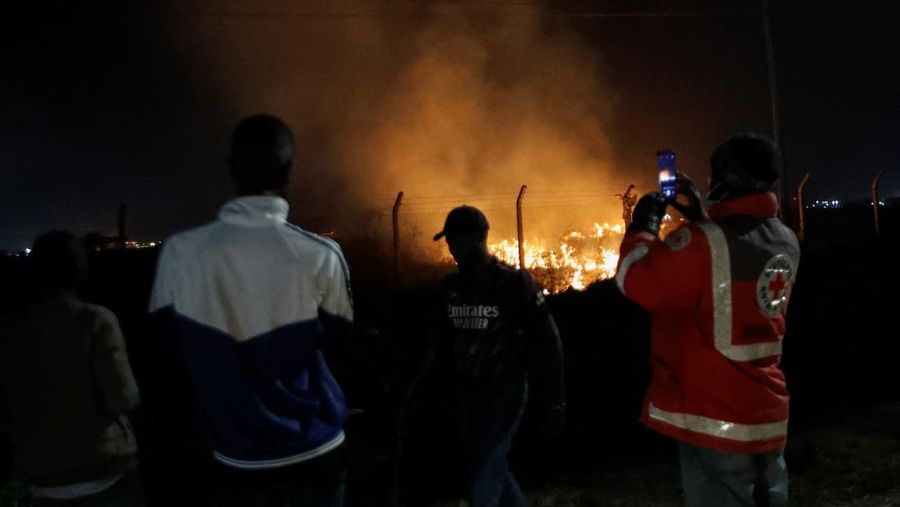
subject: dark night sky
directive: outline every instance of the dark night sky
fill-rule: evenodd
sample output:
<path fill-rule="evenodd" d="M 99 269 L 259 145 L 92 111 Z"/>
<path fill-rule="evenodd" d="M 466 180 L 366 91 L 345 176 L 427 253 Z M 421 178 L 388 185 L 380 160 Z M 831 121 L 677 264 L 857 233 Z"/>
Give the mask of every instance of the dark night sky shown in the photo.
<path fill-rule="evenodd" d="M 55 228 L 113 233 L 117 204 L 128 202 L 130 233 L 138 237 L 159 238 L 207 219 L 230 194 L 224 166 L 229 128 L 244 113 L 215 89 L 212 81 L 195 67 L 190 41 L 180 28 L 194 16 L 177 10 L 175 2 L 64 8 L 46 5 L 29 12 L 13 12 L 3 18 L 0 93 L 4 105 L 0 125 L 0 249 L 22 249 L 42 231 Z M 704 176 L 709 152 L 731 131 L 742 130 L 771 131 L 764 45 L 756 1 L 641 1 L 551 2 L 547 13 L 644 12 L 730 12 L 715 16 L 565 18 L 597 54 L 616 104 L 609 122 L 615 165 L 649 182 L 653 176 L 653 152 L 662 146 L 678 150 L 681 167 Z M 850 199 L 866 197 L 872 176 L 883 168 L 883 195 L 900 195 L 900 45 L 895 34 L 900 12 L 891 2 L 773 1 L 773 22 L 784 145 L 793 184 L 804 171 L 812 174 L 808 197 Z M 379 11 L 408 8 L 415 0 L 372 0 Z M 318 12 L 344 12 L 339 2 L 318 2 Z"/>

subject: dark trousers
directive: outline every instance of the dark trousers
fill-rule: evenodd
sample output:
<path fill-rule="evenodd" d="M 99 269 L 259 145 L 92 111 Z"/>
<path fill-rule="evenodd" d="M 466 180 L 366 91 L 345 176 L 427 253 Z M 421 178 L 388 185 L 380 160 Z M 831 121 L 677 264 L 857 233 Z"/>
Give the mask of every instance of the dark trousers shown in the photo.
<path fill-rule="evenodd" d="M 210 497 L 215 507 L 342 507 L 344 503 L 347 454 L 344 446 L 312 460 L 285 467 L 260 470 L 247 470 L 232 468 L 216 463 L 213 467 L 210 484 Z"/>
<path fill-rule="evenodd" d="M 679 442 L 679 452 L 682 480 L 687 507 L 782 507 L 787 504 L 788 488 L 787 472 L 782 451 L 753 455 L 721 452 L 702 448 Z"/>
<path fill-rule="evenodd" d="M 480 386 L 463 386 L 462 391 L 462 422 L 463 436 L 468 458 L 470 478 L 470 507 L 518 507 L 526 505 L 525 497 L 509 469 L 507 458 L 527 401 L 527 383 L 523 380 L 502 385 Z"/>
<path fill-rule="evenodd" d="M 146 505 L 139 477 L 135 470 L 125 473 L 118 481 L 108 488 L 98 493 L 78 498 L 62 500 L 63 499 L 36 498 L 34 503 L 35 507 L 142 507 Z"/>

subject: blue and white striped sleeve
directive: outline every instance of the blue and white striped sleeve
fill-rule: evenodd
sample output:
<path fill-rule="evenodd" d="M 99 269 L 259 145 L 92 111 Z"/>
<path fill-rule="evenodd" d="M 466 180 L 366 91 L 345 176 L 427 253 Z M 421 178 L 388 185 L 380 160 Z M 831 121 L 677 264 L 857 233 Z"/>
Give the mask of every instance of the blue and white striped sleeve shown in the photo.
<path fill-rule="evenodd" d="M 321 274 L 320 281 L 323 287 L 322 294 L 322 299 L 319 306 L 319 313 L 329 320 L 334 319 L 351 323 L 354 317 L 353 310 L 352 293 L 347 264 L 340 249 L 336 245 L 329 257 Z"/>

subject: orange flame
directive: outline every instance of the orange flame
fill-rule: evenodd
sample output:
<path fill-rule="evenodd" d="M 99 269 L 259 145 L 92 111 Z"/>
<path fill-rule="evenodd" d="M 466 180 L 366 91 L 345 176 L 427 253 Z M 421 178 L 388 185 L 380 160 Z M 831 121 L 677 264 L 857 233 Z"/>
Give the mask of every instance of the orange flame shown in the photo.
<path fill-rule="evenodd" d="M 594 223 L 594 230 L 589 232 L 571 231 L 563 235 L 556 245 L 548 245 L 545 240 L 525 241 L 525 267 L 545 289 L 546 293 L 558 293 L 569 289 L 582 290 L 595 281 L 614 277 L 619 256 L 618 249 L 624 230 L 623 224 L 611 225 L 607 223 L 602 224 Z M 518 241 L 514 239 L 504 239 L 488 245 L 489 251 L 500 260 L 513 266 L 519 267 Z"/>

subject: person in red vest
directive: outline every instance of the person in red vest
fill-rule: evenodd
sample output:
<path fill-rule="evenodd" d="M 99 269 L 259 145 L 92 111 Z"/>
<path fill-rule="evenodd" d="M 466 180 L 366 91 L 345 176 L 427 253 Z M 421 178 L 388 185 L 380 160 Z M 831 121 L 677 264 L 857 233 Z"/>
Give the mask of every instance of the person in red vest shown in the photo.
<path fill-rule="evenodd" d="M 788 425 L 789 394 L 779 366 L 788 302 L 801 254 L 795 234 L 778 218 L 778 199 L 773 191 L 781 173 L 781 155 L 772 140 L 752 134 L 737 134 L 719 147 L 712 155 L 708 211 L 704 211 L 695 187 L 686 176 L 679 176 L 679 201 L 667 202 L 654 192 L 643 196 L 634 209 L 633 220 L 622 242 L 616 282 L 625 295 L 651 313 L 653 327 L 651 352 L 652 380 L 646 396 L 641 421 L 650 428 L 678 441 L 682 483 L 687 506 L 779 506 L 787 503 L 787 473 L 783 456 Z M 658 234 L 661 219 L 669 205 L 679 209 L 688 221 L 661 241 Z"/>

